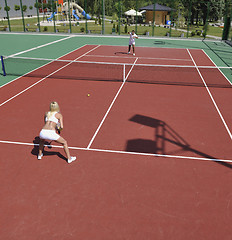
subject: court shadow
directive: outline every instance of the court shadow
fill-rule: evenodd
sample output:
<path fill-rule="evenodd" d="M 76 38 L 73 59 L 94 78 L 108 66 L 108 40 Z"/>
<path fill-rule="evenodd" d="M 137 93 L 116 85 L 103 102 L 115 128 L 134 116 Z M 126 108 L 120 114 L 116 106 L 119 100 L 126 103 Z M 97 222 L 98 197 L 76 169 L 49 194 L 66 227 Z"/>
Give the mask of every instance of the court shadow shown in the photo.
<path fill-rule="evenodd" d="M 118 55 L 128 55 L 128 52 L 116 52 L 113 54 Z"/>
<path fill-rule="evenodd" d="M 67 158 L 60 153 L 61 152 L 55 151 L 47 151 L 46 148 L 51 149 L 52 149 L 52 145 L 51 147 L 50 142 L 45 141 L 45 145 L 48 145 L 44 147 L 43 154 L 45 156 L 52 156 L 56 155 L 60 158 L 66 161 L 67 161 Z M 37 135 L 33 141 L 34 145 L 34 147 L 31 152 L 32 155 L 38 156 L 39 148 L 38 144 L 39 144 L 40 139 Z"/>
<path fill-rule="evenodd" d="M 172 143 L 176 143 L 179 146 L 181 146 L 181 149 L 187 149 L 190 145 L 173 129 L 166 123 L 164 121 L 145 116 L 139 115 L 135 115 L 135 116 L 128 120 L 137 123 L 141 125 L 150 127 L 155 130 L 154 131 L 154 140 L 140 139 L 133 139 L 128 141 L 127 144 L 126 150 L 132 152 L 152 153 L 153 154 L 167 154 L 166 147 L 167 139 L 171 139 Z"/>
<path fill-rule="evenodd" d="M 226 162 L 218 161 L 217 158 L 193 148 L 190 145 L 186 140 L 165 122 L 161 120 L 137 114 L 128 120 L 141 125 L 146 126 L 153 128 L 154 134 L 154 140 L 142 139 L 132 139 L 127 141 L 126 147 L 126 151 L 131 152 L 147 153 L 154 154 L 170 155 L 174 155 L 181 152 L 191 152 L 197 154 L 199 157 L 211 159 L 215 162 L 228 168 L 232 168 L 232 165 Z M 177 146 L 176 151 L 168 152 L 166 147 L 171 144 Z"/>

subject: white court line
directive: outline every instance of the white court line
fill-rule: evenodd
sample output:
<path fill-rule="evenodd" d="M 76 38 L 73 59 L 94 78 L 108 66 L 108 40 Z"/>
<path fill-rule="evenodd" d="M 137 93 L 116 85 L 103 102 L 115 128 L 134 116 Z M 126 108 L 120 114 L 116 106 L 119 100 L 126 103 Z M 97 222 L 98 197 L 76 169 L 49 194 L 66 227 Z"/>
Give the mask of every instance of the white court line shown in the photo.
<path fill-rule="evenodd" d="M 203 49 L 201 49 L 204 53 L 209 59 L 216 67 L 226 79 L 229 83 L 231 85 L 232 85 L 232 81 L 231 83 L 230 81 L 221 70 L 214 62 Z M 232 70 L 232 69 L 231 68 L 231 70 Z"/>
<path fill-rule="evenodd" d="M 107 111 L 104 116 L 102 120 L 94 134 L 92 138 L 87 147 L 87 149 L 89 149 L 93 142 L 100 129 L 109 113 L 113 105 L 122 89 L 126 81 L 123 81 L 123 82 L 120 87 L 113 100 Z M 126 77 L 126 79 L 127 79 L 135 64 L 138 59 L 137 57 L 135 61 L 134 62 L 134 63 Z"/>
<path fill-rule="evenodd" d="M 134 67 L 138 59 L 137 57 L 133 64 L 125 79 L 125 81 L 126 81 Z"/>
<path fill-rule="evenodd" d="M 88 151 L 97 152 L 112 153 L 119 154 L 132 155 L 143 156 L 156 157 L 173 158 L 180 159 L 197 160 L 208 161 L 221 162 L 225 162 L 232 163 L 232 159 L 222 159 L 210 158 L 196 157 L 177 155 L 173 155 L 157 154 L 147 153 L 131 152 L 115 150 L 101 149 L 86 148 L 76 147 L 69 147 L 69 149 L 78 150 Z M 11 144 L 27 146 L 39 146 L 39 144 L 29 143 L 12 141 L 8 141 L 0 140 L 0 143 L 7 144 Z M 46 147 L 63 148 L 63 146 L 53 145 L 45 145 Z"/>
<path fill-rule="evenodd" d="M 228 127 L 226 122 L 223 117 L 214 99 L 205 81 L 200 71 L 193 58 L 189 50 L 188 48 L 187 50 L 198 72 L 202 80 L 209 95 L 219 115 L 229 135 L 232 141 L 232 135 Z"/>
<path fill-rule="evenodd" d="M 30 89 L 39 83 L 43 81 L 54 74 L 66 67 L 70 65 L 71 64 L 73 63 L 71 62 L 67 64 L 62 67 L 51 73 L 45 77 L 41 79 L 35 83 L 28 87 L 12 97 L 0 104 L 0 108 L 2 106 L 13 99 Z M 90 52 L 94 50 L 100 46 L 101 45 L 97 45 L 96 47 L 83 54 L 74 60 L 75 61 L 84 56 Z"/>
<path fill-rule="evenodd" d="M 190 59 L 180 59 L 164 58 L 159 58 L 143 57 L 138 57 L 138 59 L 157 60 L 168 60 L 183 61 L 188 61 L 192 62 L 192 60 Z M 126 56 L 114 56 L 98 55 L 89 55 L 86 57 L 96 57 L 109 58 L 107 57 L 112 58 L 124 58 L 133 59 L 132 57 Z"/>
<path fill-rule="evenodd" d="M 17 80 L 22 78 L 24 76 L 43 67 L 51 63 L 51 62 L 48 63 L 43 65 L 24 74 L 21 76 L 14 79 L 9 82 L 5 83 L 5 84 L 0 86 L 0 88 L 1 88 Z M 88 45 L 84 45 L 74 50 L 69 51 L 71 52 L 66 53 L 58 58 L 57 59 L 53 59 L 51 60 L 56 60 L 61 58 L 77 50 L 82 48 L 83 47 L 87 46 Z"/>
<path fill-rule="evenodd" d="M 26 50 L 13 54 L 7 57 L 12 57 L 28 52 L 41 48 L 46 46 L 51 45 L 55 43 L 57 43 L 71 38 L 74 36 L 71 36 L 64 38 L 57 40 L 56 40 L 52 42 L 47 43 L 33 48 Z"/>

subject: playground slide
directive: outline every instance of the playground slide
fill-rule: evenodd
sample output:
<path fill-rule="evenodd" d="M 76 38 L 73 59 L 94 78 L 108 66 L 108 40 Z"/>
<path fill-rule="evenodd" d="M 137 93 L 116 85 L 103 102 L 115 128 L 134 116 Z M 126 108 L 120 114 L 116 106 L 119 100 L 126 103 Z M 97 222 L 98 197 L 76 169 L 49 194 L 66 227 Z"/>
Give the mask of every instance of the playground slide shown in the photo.
<path fill-rule="evenodd" d="M 87 20 L 90 20 L 91 19 L 90 15 L 85 12 L 84 9 L 77 4 L 73 2 L 70 3 L 70 8 L 74 8 L 73 9 L 72 13 L 74 17 L 78 20 L 79 20 L 79 15 L 78 17 L 79 13 L 78 15 L 79 11 Z M 64 11 L 68 11 L 69 7 L 68 9 L 68 4 L 66 1 L 63 5 L 63 7 Z M 76 18 L 77 16 L 78 18 L 78 19 Z"/>
<path fill-rule="evenodd" d="M 72 13 L 74 17 L 78 20 L 79 20 L 79 18 L 76 14 L 76 11 L 73 9 Z"/>
<path fill-rule="evenodd" d="M 52 21 L 53 18 L 57 12 L 53 12 L 55 13 L 52 13 L 50 17 L 46 19 L 48 20 L 46 21 Z"/>

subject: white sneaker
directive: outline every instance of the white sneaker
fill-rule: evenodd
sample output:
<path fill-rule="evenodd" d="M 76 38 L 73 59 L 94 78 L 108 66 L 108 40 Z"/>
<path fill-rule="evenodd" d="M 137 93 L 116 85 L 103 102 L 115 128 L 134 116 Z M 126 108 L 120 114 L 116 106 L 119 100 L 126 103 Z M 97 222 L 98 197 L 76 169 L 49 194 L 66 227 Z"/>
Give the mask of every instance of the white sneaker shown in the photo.
<path fill-rule="evenodd" d="M 133 53 L 133 56 L 135 56 L 135 53 Z"/>
<path fill-rule="evenodd" d="M 70 157 L 72 158 L 68 159 L 68 163 L 70 163 L 76 160 L 76 157 Z"/>
<path fill-rule="evenodd" d="M 130 54 L 130 52 L 127 53 Z"/>
<path fill-rule="evenodd" d="M 43 156 L 43 154 L 39 155 L 41 156 L 38 155 L 38 160 L 41 160 Z"/>

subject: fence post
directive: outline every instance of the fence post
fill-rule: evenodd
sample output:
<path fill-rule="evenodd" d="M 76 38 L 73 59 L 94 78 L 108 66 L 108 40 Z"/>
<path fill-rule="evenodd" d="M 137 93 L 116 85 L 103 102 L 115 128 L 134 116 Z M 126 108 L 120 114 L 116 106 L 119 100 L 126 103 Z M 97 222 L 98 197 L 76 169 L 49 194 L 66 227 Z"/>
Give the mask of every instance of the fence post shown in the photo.
<path fill-rule="evenodd" d="M 10 33 L 11 32 L 11 28 L 9 16 L 8 9 L 7 0 L 5 0 L 5 9 L 7 13 L 8 25 Z"/>
<path fill-rule="evenodd" d="M 39 32 L 41 32 L 40 25 L 39 12 L 38 4 L 38 0 L 36 0 L 36 4 L 37 14 L 37 18 L 38 24 Z"/>
<path fill-rule="evenodd" d="M 88 32 L 88 28 L 87 19 L 85 16 L 85 23 L 86 35 Z M 84 9 L 87 13 L 87 2 L 86 1 L 88 0 L 84 0 Z"/>
<path fill-rule="evenodd" d="M 105 28 L 105 2 L 106 1 L 102 0 L 102 34 L 104 34 Z"/>
<path fill-rule="evenodd" d="M 122 34 L 121 33 L 120 29 L 121 31 L 120 27 L 121 23 L 121 0 L 119 0 L 119 4 L 118 7 L 119 5 L 118 14 L 118 35 Z"/>
<path fill-rule="evenodd" d="M 153 16 L 152 29 L 152 36 L 154 36 L 155 20 L 155 16 L 156 4 L 156 0 L 154 0 L 153 3 Z"/>
<path fill-rule="evenodd" d="M 68 0 L 68 4 L 69 18 L 69 23 L 70 33 L 72 33 L 71 20 L 70 7 L 70 0 Z"/>
<path fill-rule="evenodd" d="M 136 20 L 135 31 L 137 35 L 137 31 L 138 17 L 138 13 L 137 15 L 138 7 L 138 0 L 136 0 Z"/>
<path fill-rule="evenodd" d="M 53 16 L 54 30 L 55 34 L 56 32 L 56 27 L 55 22 L 55 18 L 54 5 L 54 0 L 52 0 L 52 12 Z"/>
<path fill-rule="evenodd" d="M 25 27 L 24 16 L 23 11 L 22 0 L 20 0 L 20 5 L 22 18 L 23 25 L 24 33 L 26 31 Z"/>
<path fill-rule="evenodd" d="M 191 18 L 190 20 L 191 14 L 192 4 L 192 0 L 190 0 L 189 5 L 188 19 L 187 28 L 187 39 L 189 36 L 189 28 L 190 22 Z"/>
<path fill-rule="evenodd" d="M 173 12 L 171 8 L 170 21 L 170 30 L 169 35 L 171 38 L 171 27 L 173 20 L 172 22 L 173 18 L 172 20 L 173 16 Z"/>
<path fill-rule="evenodd" d="M 208 28 L 208 20 L 209 14 L 210 2 L 208 1 L 207 5 L 207 9 L 206 22 L 205 23 L 203 35 L 204 39 L 205 39 L 207 34 Z"/>
<path fill-rule="evenodd" d="M 229 35 L 229 31 L 231 27 L 230 24 L 231 26 L 232 10 L 232 5 L 229 5 L 228 1 L 227 3 L 226 1 L 226 6 L 224 18 L 224 27 L 222 36 L 222 40 L 227 40 Z"/>

